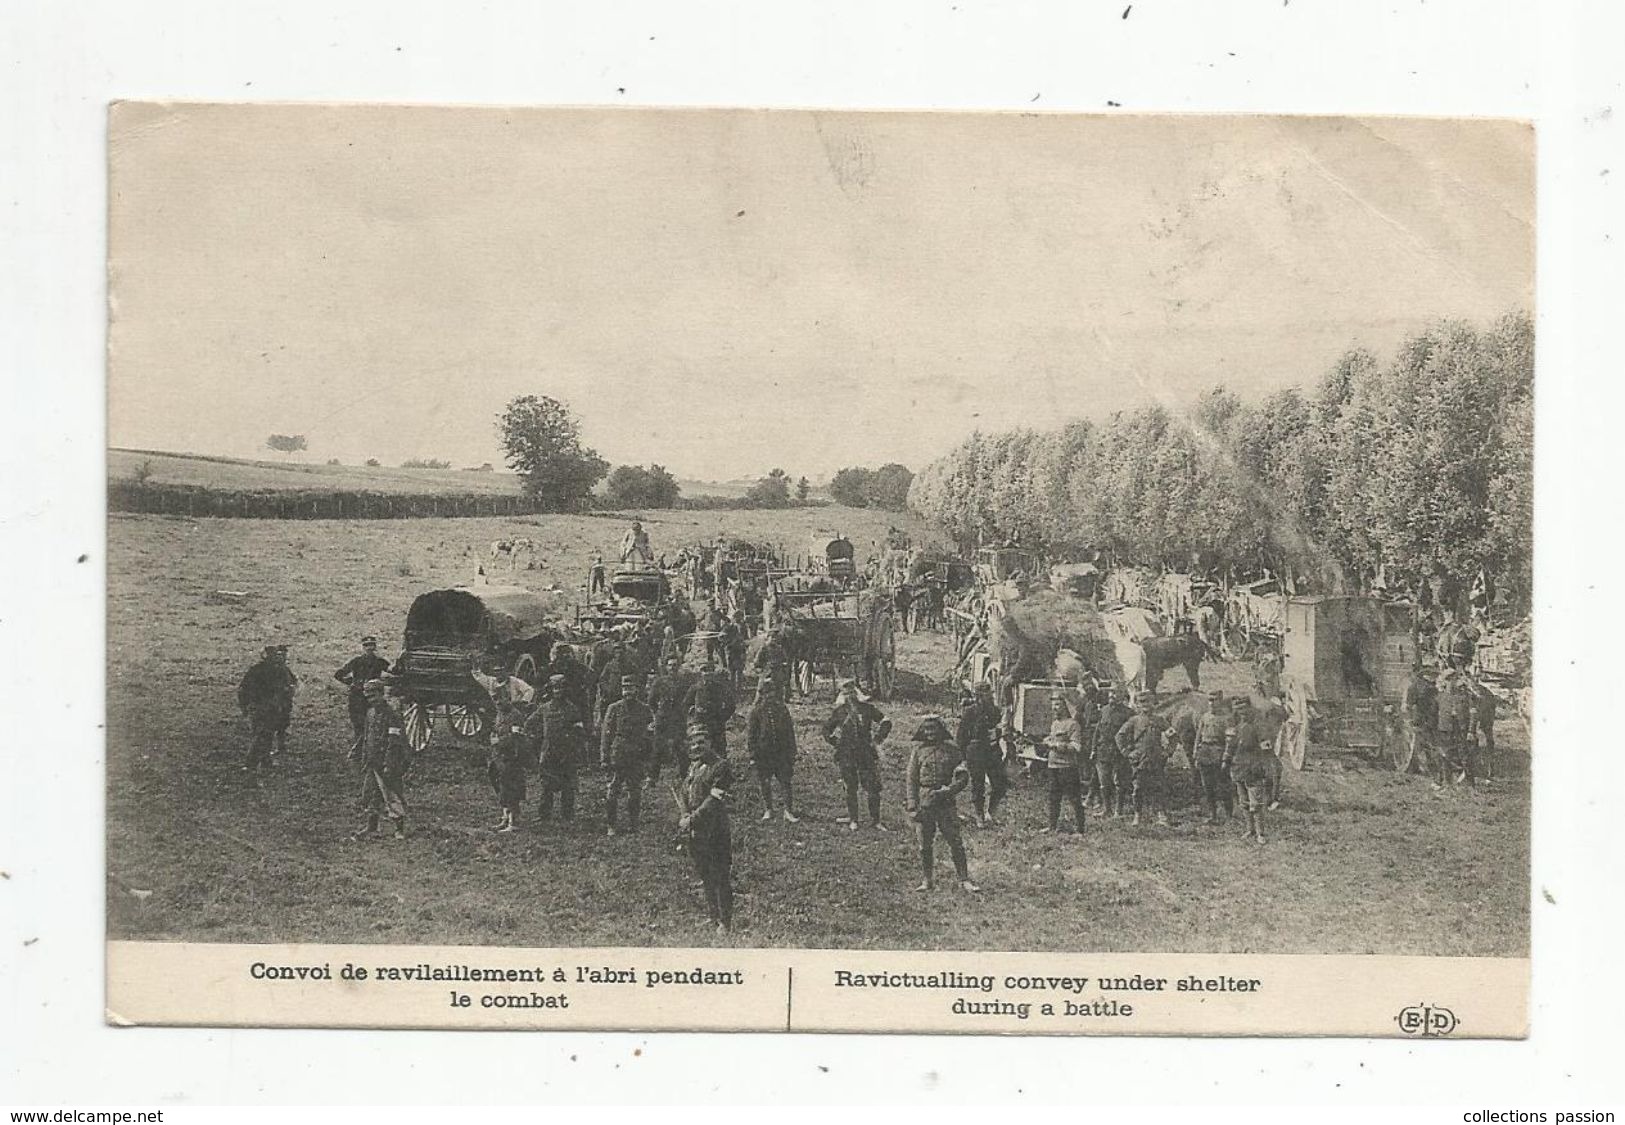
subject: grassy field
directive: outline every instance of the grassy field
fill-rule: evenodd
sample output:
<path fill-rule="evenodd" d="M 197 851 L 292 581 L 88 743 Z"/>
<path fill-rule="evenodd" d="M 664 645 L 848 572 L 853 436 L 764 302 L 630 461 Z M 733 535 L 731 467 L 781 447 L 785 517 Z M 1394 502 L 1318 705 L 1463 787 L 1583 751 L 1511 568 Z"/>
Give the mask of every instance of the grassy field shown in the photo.
<path fill-rule="evenodd" d="M 108 450 L 108 479 L 131 479 L 142 464 L 150 466 L 149 483 L 201 486 L 225 490 L 348 490 L 386 493 L 516 495 L 521 491 L 517 477 L 505 471 L 492 472 L 335 465 L 306 460 L 246 460 L 113 449 Z"/>
<path fill-rule="evenodd" d="M 225 941 L 368 941 L 526 945 L 712 945 L 688 862 L 670 846 L 676 816 L 663 789 L 648 794 L 653 814 L 639 837 L 604 838 L 600 775 L 583 774 L 581 815 L 574 826 L 525 824 L 514 836 L 484 830 L 496 817 L 480 750 L 438 732 L 411 779 L 412 837 L 403 842 L 351 843 L 353 779 L 342 688 L 329 678 L 365 631 L 395 643 L 413 595 L 467 580 L 490 539 L 520 533 L 537 540 L 546 566 L 518 574 L 522 584 L 579 587 L 591 552 L 617 543 L 625 522 L 605 517 L 290 523 L 114 516 L 109 532 L 108 903 L 112 937 Z M 1304 773 L 1292 775 L 1267 848 L 1247 844 L 1236 828 L 1196 825 L 1184 772 L 1171 775 L 1180 804 L 1172 829 L 1091 819 L 1085 835 L 1039 836 L 1044 800 L 1037 782 L 1018 781 L 1002 828 L 967 834 L 979 896 L 948 889 L 918 896 L 915 848 L 901 809 L 903 737 L 884 750 L 887 834 L 841 831 L 839 779 L 814 726 L 827 714 L 828 699 L 793 705 L 802 746 L 797 778 L 803 824 L 762 823 L 754 783 L 739 785 L 734 822 L 738 914 L 731 942 L 737 945 L 938 949 L 1230 951 L 1519 955 L 1527 952 L 1529 831 L 1526 740 L 1516 720 L 1501 725 L 1502 771 L 1493 786 L 1435 794 L 1424 780 L 1368 766 L 1351 755 L 1321 754 Z M 287 763 L 257 784 L 237 769 L 247 740 L 232 697 L 242 670 L 269 640 L 291 644 L 290 662 L 302 679 Z M 800 545 L 812 530 L 843 530 L 863 548 L 885 533 L 885 517 L 835 508 L 830 511 L 671 513 L 648 519 L 658 551 L 726 532 Z M 952 661 L 946 636 L 906 636 L 898 647 L 904 697 L 887 707 L 905 737 L 920 714 L 945 706 L 941 683 Z M 1239 669 L 1207 666 L 1205 680 L 1237 687 Z M 249 591 L 241 603 L 211 601 L 219 589 Z"/>

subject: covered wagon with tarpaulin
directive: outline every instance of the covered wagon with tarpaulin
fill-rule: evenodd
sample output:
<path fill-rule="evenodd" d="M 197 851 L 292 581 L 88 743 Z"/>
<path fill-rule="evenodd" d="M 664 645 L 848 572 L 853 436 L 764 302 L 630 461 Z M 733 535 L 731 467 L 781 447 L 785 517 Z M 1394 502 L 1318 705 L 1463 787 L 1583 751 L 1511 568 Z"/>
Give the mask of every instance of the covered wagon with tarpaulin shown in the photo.
<path fill-rule="evenodd" d="M 1039 560 L 1033 551 L 1017 547 L 984 547 L 977 551 L 975 571 L 979 580 L 985 584 L 1001 583 L 1017 577 L 1031 579 L 1039 572 Z"/>
<path fill-rule="evenodd" d="M 838 582 L 847 583 L 855 581 L 857 576 L 855 548 L 852 542 L 844 536 L 816 533 L 811 536 L 807 561 L 809 571 L 827 575 Z"/>
<path fill-rule="evenodd" d="M 774 594 L 774 621 L 781 626 L 792 669 L 803 693 L 810 693 L 818 672 L 826 672 L 833 681 L 848 677 L 858 680 L 881 699 L 889 699 L 895 690 L 896 666 L 895 626 L 891 599 L 881 590 L 799 590 L 776 588 Z"/>
<path fill-rule="evenodd" d="M 1295 596 L 1285 601 L 1281 645 L 1281 689 L 1285 718 L 1277 733 L 1277 754 L 1296 769 L 1303 769 L 1311 744 L 1358 750 L 1403 770 L 1409 767 L 1415 749 L 1402 730 L 1401 700 L 1416 658 L 1410 608 L 1364 595 Z"/>
<path fill-rule="evenodd" d="M 499 666 L 534 687 L 549 664 L 552 646 L 563 635 L 554 622 L 559 607 L 555 598 L 513 586 L 478 586 L 435 590 L 416 597 L 407 614 L 403 650 L 392 669 L 396 690 L 402 701 L 408 741 L 417 752 L 429 745 L 435 718 L 445 719 L 459 736 L 474 737 L 487 728 L 492 708 L 490 696 L 472 674 L 477 670 Z"/>
<path fill-rule="evenodd" d="M 654 566 L 627 566 L 614 571 L 607 580 L 607 596 L 595 602 L 589 608 L 577 612 L 577 623 L 601 629 L 614 626 L 639 625 L 652 619 L 660 607 L 672 599 L 671 581 L 664 571 Z"/>

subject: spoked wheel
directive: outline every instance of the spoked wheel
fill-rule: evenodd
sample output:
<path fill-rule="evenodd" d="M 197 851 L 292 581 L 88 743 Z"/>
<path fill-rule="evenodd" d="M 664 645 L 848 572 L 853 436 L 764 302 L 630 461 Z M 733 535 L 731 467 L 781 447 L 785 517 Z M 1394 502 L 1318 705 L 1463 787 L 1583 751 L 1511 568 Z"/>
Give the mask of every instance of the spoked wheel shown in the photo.
<path fill-rule="evenodd" d="M 879 638 L 878 650 L 874 655 L 874 685 L 877 696 L 882 700 L 890 700 L 894 694 L 896 662 L 895 637 L 891 623 L 888 619 L 882 626 Z"/>
<path fill-rule="evenodd" d="M 478 735 L 485 725 L 484 717 L 478 709 L 464 704 L 451 704 L 446 708 L 447 716 L 454 731 L 463 738 L 472 738 Z"/>
<path fill-rule="evenodd" d="M 403 713 L 406 737 L 409 745 L 414 753 L 421 753 L 429 746 L 432 735 L 432 725 L 428 710 L 420 703 L 414 701 L 407 705 Z"/>
<path fill-rule="evenodd" d="M 1402 774 L 1409 773 L 1415 761 L 1418 736 L 1417 732 L 1407 727 L 1402 727 L 1390 735 L 1388 743 L 1389 756 L 1395 770 Z"/>
<path fill-rule="evenodd" d="M 533 687 L 537 686 L 537 665 L 533 656 L 527 653 L 520 656 L 514 664 L 511 673 L 516 678 Z"/>
<path fill-rule="evenodd" d="M 1303 770 L 1306 761 L 1309 739 L 1309 717 L 1308 700 L 1300 687 L 1294 685 L 1289 689 L 1288 702 L 1288 714 L 1278 733 L 1276 749 L 1277 757 L 1286 762 L 1295 770 Z"/>

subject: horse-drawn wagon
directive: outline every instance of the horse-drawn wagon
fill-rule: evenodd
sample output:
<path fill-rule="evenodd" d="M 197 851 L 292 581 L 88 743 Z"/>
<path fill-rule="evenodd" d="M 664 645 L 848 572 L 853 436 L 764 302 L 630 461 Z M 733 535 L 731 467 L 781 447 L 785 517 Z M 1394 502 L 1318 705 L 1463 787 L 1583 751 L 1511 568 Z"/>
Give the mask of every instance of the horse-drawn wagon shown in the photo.
<path fill-rule="evenodd" d="M 1363 751 L 1374 758 L 1386 759 L 1402 770 L 1408 768 L 1414 749 L 1401 730 L 1400 704 L 1416 655 L 1408 607 L 1357 594 L 1290 597 L 1284 607 L 1280 676 L 1286 717 L 1277 734 L 1277 755 L 1297 769 L 1303 769 L 1311 743 Z"/>
<path fill-rule="evenodd" d="M 434 590 L 417 597 L 408 611 L 402 652 L 393 667 L 396 691 L 404 701 L 403 716 L 408 740 L 415 752 L 430 744 L 434 718 L 442 718 L 461 736 L 474 737 L 487 727 L 491 698 L 472 673 L 496 664 L 533 686 L 550 661 L 552 646 L 562 635 L 548 620 L 554 603 L 530 590 L 509 586 L 480 586 Z"/>
<path fill-rule="evenodd" d="M 831 536 L 819 532 L 811 537 L 809 554 L 807 560 L 809 569 L 816 573 L 828 575 L 834 581 L 844 584 L 855 583 L 857 576 L 857 571 L 854 546 L 850 540 L 840 535 Z"/>
<path fill-rule="evenodd" d="M 650 620 L 659 608 L 672 598 L 671 584 L 667 574 L 656 566 L 628 566 L 615 571 L 607 581 L 607 595 L 586 609 L 577 611 L 577 624 L 601 629 L 621 625 L 638 625 Z"/>
<path fill-rule="evenodd" d="M 782 624 L 792 666 L 804 693 L 809 693 L 819 669 L 827 670 L 833 680 L 850 676 L 864 683 L 880 699 L 889 699 L 895 688 L 896 661 L 895 628 L 891 600 L 880 591 L 775 589 L 774 596 L 775 621 Z"/>

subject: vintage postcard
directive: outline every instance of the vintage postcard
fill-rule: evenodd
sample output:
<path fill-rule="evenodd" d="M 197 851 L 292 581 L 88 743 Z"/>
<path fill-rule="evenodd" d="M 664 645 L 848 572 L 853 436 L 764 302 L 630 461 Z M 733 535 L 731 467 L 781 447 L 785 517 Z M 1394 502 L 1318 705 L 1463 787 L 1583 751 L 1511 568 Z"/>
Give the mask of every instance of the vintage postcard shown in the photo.
<path fill-rule="evenodd" d="M 110 108 L 107 818 L 108 1020 L 135 1025 L 1519 1037 L 1528 1033 L 1535 140 L 1529 124 L 1505 120 L 121 103 Z"/>

